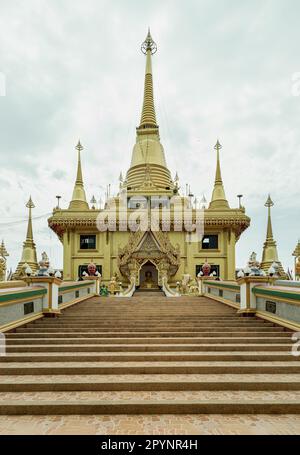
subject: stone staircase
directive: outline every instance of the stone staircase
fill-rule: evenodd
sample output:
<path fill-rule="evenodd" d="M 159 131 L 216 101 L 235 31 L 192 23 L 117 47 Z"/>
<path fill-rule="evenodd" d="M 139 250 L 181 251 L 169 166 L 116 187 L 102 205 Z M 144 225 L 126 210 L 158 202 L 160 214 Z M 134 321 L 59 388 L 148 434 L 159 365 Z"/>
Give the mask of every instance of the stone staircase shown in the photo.
<path fill-rule="evenodd" d="M 291 355 L 291 332 L 260 319 L 239 317 L 234 309 L 208 298 L 188 297 L 168 299 L 158 292 L 139 292 L 129 299 L 107 298 L 94 297 L 65 310 L 60 317 L 54 319 L 44 318 L 7 334 L 7 356 L 0 358 L 0 415 L 133 414 L 300 414 L 300 359 Z"/>

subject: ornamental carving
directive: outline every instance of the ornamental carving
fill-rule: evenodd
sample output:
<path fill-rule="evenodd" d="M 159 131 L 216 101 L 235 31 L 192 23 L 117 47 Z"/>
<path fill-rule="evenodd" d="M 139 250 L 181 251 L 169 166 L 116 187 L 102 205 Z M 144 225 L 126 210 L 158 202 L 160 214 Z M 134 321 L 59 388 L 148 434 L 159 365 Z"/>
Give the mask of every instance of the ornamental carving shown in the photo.
<path fill-rule="evenodd" d="M 160 282 L 163 276 L 167 277 L 175 275 L 180 265 L 180 250 L 179 245 L 173 246 L 170 241 L 168 234 L 160 231 L 156 232 L 150 231 L 144 232 L 139 231 L 131 233 L 127 244 L 124 248 L 119 248 L 118 265 L 121 273 L 129 278 L 135 277 L 137 281 L 140 268 L 146 261 L 150 261 L 157 267 L 159 274 L 159 280 Z"/>

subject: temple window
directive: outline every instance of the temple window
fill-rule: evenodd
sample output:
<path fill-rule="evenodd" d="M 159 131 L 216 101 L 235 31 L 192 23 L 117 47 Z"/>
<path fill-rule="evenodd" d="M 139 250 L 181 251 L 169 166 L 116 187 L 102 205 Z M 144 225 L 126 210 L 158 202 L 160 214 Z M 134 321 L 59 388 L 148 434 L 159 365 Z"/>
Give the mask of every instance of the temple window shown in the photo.
<path fill-rule="evenodd" d="M 80 249 L 96 249 L 96 235 L 80 235 Z"/>
<path fill-rule="evenodd" d="M 143 209 L 147 208 L 147 204 L 148 202 L 146 197 L 140 196 L 134 196 L 128 199 L 128 208 L 131 209 L 138 209 L 142 208 Z"/>
<path fill-rule="evenodd" d="M 155 196 L 151 197 L 151 207 L 152 209 L 163 208 L 170 208 L 170 199 L 166 196 Z"/>
<path fill-rule="evenodd" d="M 218 249 L 218 235 L 204 235 L 202 241 L 202 249 Z"/>

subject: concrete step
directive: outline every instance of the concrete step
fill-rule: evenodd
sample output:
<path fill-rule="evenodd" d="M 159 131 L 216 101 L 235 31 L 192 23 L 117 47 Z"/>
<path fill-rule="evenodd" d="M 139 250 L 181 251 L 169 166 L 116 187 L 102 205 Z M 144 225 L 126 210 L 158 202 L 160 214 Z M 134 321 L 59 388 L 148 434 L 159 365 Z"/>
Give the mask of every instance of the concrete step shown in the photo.
<path fill-rule="evenodd" d="M 154 365 L 153 362 L 101 362 L 100 364 L 96 362 L 69 362 L 65 364 L 61 362 L 38 362 L 0 363 L 0 375 L 101 375 L 148 374 L 204 374 L 202 375 L 212 374 L 300 374 L 300 367 L 299 362 L 285 362 L 281 361 L 267 362 L 252 361 L 244 362 L 222 362 L 218 361 L 210 362 L 156 362 Z"/>
<path fill-rule="evenodd" d="M 17 333 L 6 334 L 7 337 L 22 337 L 55 338 L 76 337 L 93 338 L 97 337 L 110 338 L 140 338 L 151 337 L 156 338 L 167 337 L 165 338 L 195 337 L 224 338 L 224 336 L 229 338 L 241 338 L 245 337 L 250 338 L 255 338 L 262 337 L 266 338 L 279 337 L 291 339 L 293 333 L 287 332 L 280 332 L 276 331 L 272 332 L 252 332 L 236 331 L 226 332 L 226 336 L 223 332 L 214 332 L 213 334 L 209 332 L 187 331 L 189 332 L 181 331 L 183 332 L 165 331 L 143 332 L 136 332 L 132 331 L 128 332 L 112 331 L 100 331 L 96 330 L 92 331 L 64 331 L 66 330 L 58 331 L 50 331 L 46 332 L 42 331 L 31 331 L 24 329 L 26 330 L 15 332 Z"/>
<path fill-rule="evenodd" d="M 208 401 L 185 401 L 137 402 L 131 400 L 127 402 L 112 402 L 94 401 L 90 403 L 82 402 L 84 403 L 59 401 L 55 403 L 51 401 L 42 403 L 39 401 L 22 402 L 9 400 L 2 403 L 0 409 L 0 415 L 71 415 L 161 415 L 168 415 L 182 414 L 186 415 L 197 414 L 227 414 L 231 415 L 246 414 L 267 414 L 288 415 L 300 413 L 300 402 L 290 401 L 272 402 L 259 400 L 258 402 L 248 401 L 241 402 L 228 400 Z"/>
<path fill-rule="evenodd" d="M 83 323 L 71 324 L 45 323 L 35 324 L 26 328 L 35 330 L 40 329 L 44 330 L 51 329 L 71 329 L 75 331 L 79 329 L 81 330 L 100 329 L 109 329 L 112 327 L 119 330 L 135 329 L 138 330 L 162 330 L 166 329 L 170 330 L 174 329 L 179 330 L 183 329 L 188 330 L 202 330 L 206 331 L 207 327 L 207 323 L 198 324 L 200 323 L 189 324 L 183 323 L 172 324 L 170 323 L 152 324 L 151 322 L 143 324 L 139 324 L 133 321 L 131 324 L 115 324 L 117 323 L 107 324 L 102 323 L 96 324 L 87 324 Z M 211 331 L 218 330 L 216 331 L 227 330 L 244 330 L 248 331 L 253 330 L 259 330 L 268 331 L 272 330 L 283 331 L 283 328 L 274 327 L 272 324 L 254 324 L 248 325 L 236 323 L 231 323 L 229 324 L 210 324 L 209 326 Z"/>
<path fill-rule="evenodd" d="M 78 345 L 54 344 L 56 345 L 48 344 L 7 345 L 6 349 L 6 353 L 22 353 L 45 352 L 49 353 L 56 352 L 142 352 L 163 352 L 190 351 L 205 352 L 244 351 L 255 352 L 268 351 L 287 352 L 291 354 L 292 344 L 250 344 L 246 345 L 240 344 L 184 344 L 161 344 L 141 344 L 137 345 L 131 344 L 116 344 L 112 345 L 106 344 L 90 344 Z"/>
<path fill-rule="evenodd" d="M 0 376 L 0 392 L 11 392 L 58 391 L 190 391 L 194 390 L 221 391 L 268 391 L 277 390 L 275 391 L 293 390 L 300 391 L 300 375 L 252 375 L 240 375 L 235 375 L 147 375 L 125 375 L 89 376 L 51 376 L 51 380 L 43 376 Z"/>
<path fill-rule="evenodd" d="M 242 352 L 238 351 L 232 352 L 225 352 L 217 351 L 208 353 L 204 352 L 203 353 L 181 352 L 171 353 L 167 351 L 157 353 L 147 352 L 132 352 L 104 352 L 99 354 L 96 352 L 67 353 L 69 352 L 47 352 L 46 354 L 38 353 L 32 354 L 31 352 L 17 353 L 9 353 L 5 356 L 0 357 L 0 364 L 19 362 L 114 362 L 177 362 L 181 361 L 186 362 L 212 362 L 217 361 L 224 362 L 241 361 L 276 362 L 282 361 L 293 362 L 299 362 L 299 358 L 291 355 L 291 352 L 279 352 L 275 351 L 265 352 Z"/>
<path fill-rule="evenodd" d="M 148 333 L 171 333 L 175 334 L 182 333 L 188 334 L 195 333 L 223 334 L 226 333 L 227 337 L 228 333 L 245 335 L 249 333 L 259 334 L 262 333 L 271 334 L 284 332 L 284 329 L 280 327 L 263 327 L 255 328 L 257 327 L 229 328 L 231 327 L 213 328 L 204 327 L 198 328 L 193 327 L 189 328 L 171 327 L 147 328 L 130 327 L 124 328 L 119 328 L 114 326 L 109 328 L 97 327 L 93 328 L 77 327 L 79 328 L 49 327 L 45 328 L 41 327 L 37 328 L 32 327 L 28 328 L 21 328 L 17 329 L 17 333 L 53 333 L 58 332 L 71 333 L 79 331 L 94 333 L 102 332 L 103 333 L 109 333 L 113 331 L 115 333 Z M 290 335 L 287 331 L 288 335 Z"/>
<path fill-rule="evenodd" d="M 264 345 L 286 345 L 290 346 L 293 344 L 290 337 L 281 336 L 267 337 L 231 337 L 227 338 L 217 337 L 201 337 L 203 338 L 193 337 L 186 338 L 180 337 L 168 337 L 162 338 L 158 337 L 146 338 L 125 338 L 127 337 L 120 338 L 116 337 L 106 338 L 83 337 L 74 335 L 58 336 L 54 338 L 47 336 L 42 337 L 38 336 L 31 338 L 32 335 L 23 335 L 13 334 L 14 336 L 6 336 L 6 347 L 12 346 L 17 347 L 18 345 L 23 346 L 48 345 L 83 345 L 87 344 L 98 345 L 148 345 L 163 345 L 167 346 L 171 345 L 195 345 L 204 346 L 213 345 L 229 346 L 237 345 L 242 346 L 253 345 L 257 346 Z"/>
<path fill-rule="evenodd" d="M 5 400 L 15 400 L 24 401 L 37 400 L 41 402 L 46 402 L 50 401 L 53 403 L 63 400 L 66 402 L 92 402 L 95 400 L 103 400 L 112 402 L 133 400 L 158 402 L 166 400 L 194 401 L 203 400 L 237 400 L 240 402 L 266 400 L 272 402 L 285 401 L 294 401 L 300 404 L 300 391 L 271 391 L 241 391 L 195 390 L 182 390 L 180 394 L 177 394 L 172 391 L 133 391 L 129 390 L 113 391 L 81 391 L 77 392 L 67 391 L 58 392 L 49 391 L 23 392 L 0 392 L 0 408 Z"/>

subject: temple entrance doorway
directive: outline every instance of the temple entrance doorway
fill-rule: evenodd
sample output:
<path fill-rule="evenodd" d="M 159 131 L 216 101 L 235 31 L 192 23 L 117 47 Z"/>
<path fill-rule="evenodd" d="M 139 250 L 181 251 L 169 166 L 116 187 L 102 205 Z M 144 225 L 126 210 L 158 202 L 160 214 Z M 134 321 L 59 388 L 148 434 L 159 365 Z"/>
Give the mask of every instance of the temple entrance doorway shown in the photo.
<path fill-rule="evenodd" d="M 148 261 L 141 267 L 140 272 L 139 280 L 140 284 L 140 289 L 146 290 L 147 288 L 148 290 L 155 289 L 159 289 L 158 282 L 158 271 L 154 264 L 150 261 Z"/>

